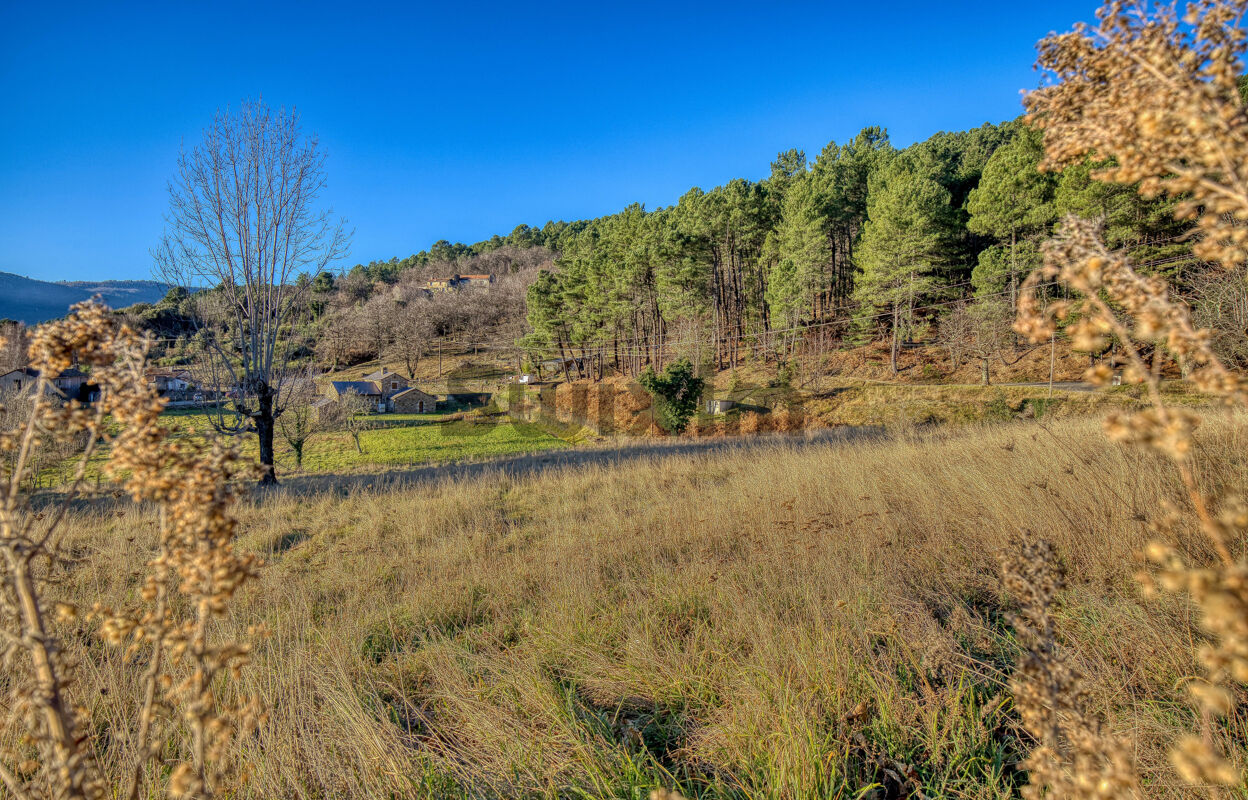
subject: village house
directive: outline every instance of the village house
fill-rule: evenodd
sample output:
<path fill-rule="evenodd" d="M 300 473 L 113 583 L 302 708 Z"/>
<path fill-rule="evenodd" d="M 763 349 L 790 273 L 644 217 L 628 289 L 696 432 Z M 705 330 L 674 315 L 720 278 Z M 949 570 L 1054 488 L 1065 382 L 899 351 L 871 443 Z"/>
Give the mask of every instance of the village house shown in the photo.
<path fill-rule="evenodd" d="M 0 393 L 19 392 L 26 389 L 36 381 L 39 374 L 37 370 L 24 367 L 0 375 Z"/>
<path fill-rule="evenodd" d="M 150 368 L 145 373 L 147 378 L 155 387 L 160 394 L 166 395 L 190 391 L 195 388 L 195 383 L 189 371 L 184 369 L 170 368 Z"/>
<path fill-rule="evenodd" d="M 455 275 L 448 278 L 433 279 L 426 282 L 424 288 L 429 291 L 449 291 L 457 288 L 459 276 Z"/>
<path fill-rule="evenodd" d="M 337 401 L 350 394 L 355 394 L 365 398 L 374 403 L 378 412 L 395 411 L 393 399 L 410 388 L 407 379 L 397 373 L 382 369 L 369 374 L 356 381 L 333 381 L 328 384 L 327 395 L 331 400 Z M 415 398 L 415 402 L 419 403 L 421 398 Z"/>
<path fill-rule="evenodd" d="M 460 280 L 460 285 L 466 287 L 473 287 L 488 288 L 495 282 L 495 276 L 492 274 L 472 274 L 459 276 Z"/>
<path fill-rule="evenodd" d="M 89 383 L 87 374 L 72 367 L 63 371 L 51 380 L 50 391 L 54 391 L 67 399 L 73 399 L 83 402 L 92 402 L 98 398 L 99 387 Z M 19 392 L 28 389 L 37 382 L 40 372 L 27 366 L 0 375 L 0 393 Z"/>
<path fill-rule="evenodd" d="M 402 376 L 397 373 L 384 369 L 379 370 L 364 376 L 363 380 L 377 383 L 381 390 L 382 395 L 388 397 L 408 387 L 408 381 Z"/>

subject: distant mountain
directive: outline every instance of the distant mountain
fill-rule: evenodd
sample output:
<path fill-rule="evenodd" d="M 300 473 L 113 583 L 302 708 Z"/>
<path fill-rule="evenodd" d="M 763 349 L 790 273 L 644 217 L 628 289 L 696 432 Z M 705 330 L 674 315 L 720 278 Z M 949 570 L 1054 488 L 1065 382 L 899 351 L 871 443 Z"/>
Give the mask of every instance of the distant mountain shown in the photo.
<path fill-rule="evenodd" d="M 64 316 L 72 304 L 88 299 L 98 294 L 106 304 L 114 308 L 119 308 L 142 302 L 155 303 L 167 293 L 169 286 L 155 281 L 98 281 L 46 282 L 0 271 L 0 319 L 13 319 L 32 324 Z"/>

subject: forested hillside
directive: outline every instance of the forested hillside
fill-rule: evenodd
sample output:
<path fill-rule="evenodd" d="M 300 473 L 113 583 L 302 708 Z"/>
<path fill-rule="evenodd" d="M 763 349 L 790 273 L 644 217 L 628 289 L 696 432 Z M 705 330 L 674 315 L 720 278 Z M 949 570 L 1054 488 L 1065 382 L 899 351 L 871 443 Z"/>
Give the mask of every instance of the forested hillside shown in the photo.
<path fill-rule="evenodd" d="M 738 365 L 747 351 L 785 358 L 804 339 L 828 337 L 841 342 L 888 338 L 894 355 L 904 341 L 937 336 L 936 313 L 973 297 L 980 312 L 1008 329 L 1008 317 L 996 308 L 1014 300 L 1020 281 L 1039 263 L 1039 243 L 1065 213 L 1105 217 L 1110 243 L 1123 247 L 1186 290 L 1200 291 L 1202 274 L 1182 239 L 1186 227 L 1172 221 L 1166 201 L 1145 201 L 1132 189 L 1091 181 L 1092 163 L 1055 175 L 1037 172 L 1041 151 L 1039 134 L 1019 120 L 955 133 L 942 133 L 904 149 L 894 148 L 884 130 L 870 127 L 845 144 L 831 143 L 811 162 L 800 150 L 780 153 L 764 181 L 735 180 L 709 191 L 693 189 L 672 206 L 648 212 L 639 205 L 595 221 L 563 238 L 559 272 L 544 274 L 529 292 L 530 348 L 539 351 L 568 351 L 599 356 L 604 363 L 633 372 L 653 360 L 684 356 L 724 368 Z"/>
<path fill-rule="evenodd" d="M 957 352 L 987 356 L 1014 345 L 1009 324 L 1020 281 L 1039 264 L 1039 246 L 1065 214 L 1103 218 L 1110 246 L 1125 248 L 1151 272 L 1170 280 L 1195 306 L 1199 318 L 1220 323 L 1223 350 L 1236 359 L 1247 355 L 1244 312 L 1223 289 L 1243 277 L 1207 271 L 1191 256 L 1187 225 L 1173 221 L 1173 201 L 1144 199 L 1134 189 L 1091 179 L 1099 164 L 1088 162 L 1055 174 L 1040 172 L 1041 135 L 1020 119 L 958 132 L 943 132 L 905 148 L 894 147 L 884 129 L 870 126 L 845 143 L 830 142 L 813 160 L 798 149 L 779 153 L 763 180 L 735 179 L 709 190 L 693 187 L 672 205 L 649 210 L 639 203 L 599 219 L 518 226 L 511 234 L 468 245 L 443 242 L 408 258 L 357 265 L 336 282 L 331 305 L 342 320 L 364 325 L 385 315 L 377 296 L 417 298 L 403 288 L 452 271 L 491 271 L 517 276 L 509 286 L 525 292 L 524 321 L 511 317 L 522 309 L 513 296 L 503 309 L 494 301 L 484 324 L 464 314 L 437 313 L 421 324 L 428 335 L 467 335 L 475 345 L 522 350 L 531 362 L 573 356 L 582 376 L 600 377 L 610 370 L 630 374 L 683 357 L 718 370 L 738 366 L 749 356 L 782 362 L 811 349 L 887 340 L 894 370 L 898 352 L 909 342 L 945 343 Z M 383 354 L 386 347 L 357 332 L 347 347 L 342 326 L 317 351 L 330 363 Z"/>
<path fill-rule="evenodd" d="M 982 362 L 986 380 L 989 359 L 1012 360 L 1018 341 L 1009 327 L 1020 283 L 1040 262 L 1040 245 L 1067 214 L 1103 219 L 1109 246 L 1126 249 L 1149 273 L 1164 277 L 1193 305 L 1197 321 L 1217 329 L 1219 352 L 1240 364 L 1248 360 L 1248 311 L 1242 302 L 1242 274 L 1207 269 L 1191 255 L 1190 226 L 1173 218 L 1174 200 L 1146 200 L 1135 188 L 1092 179 L 1100 164 L 1086 161 L 1054 174 L 1040 171 L 1041 135 L 1021 118 L 959 132 L 942 132 L 904 148 L 895 147 L 882 127 L 868 127 L 846 142 L 831 141 L 812 159 L 796 148 L 778 154 L 762 180 L 738 178 L 708 190 L 694 187 L 669 206 L 649 209 L 639 203 L 598 219 L 517 226 L 511 233 L 468 245 L 443 240 L 414 255 L 304 277 L 303 313 L 289 347 L 293 361 L 331 370 L 379 359 L 412 375 L 423 358 L 438 352 L 492 352 L 517 368 L 560 359 L 567 377 L 601 378 L 612 371 L 628 376 L 686 357 L 701 370 L 735 369 L 750 361 L 775 365 L 872 342 L 887 343 L 888 365 L 897 374 L 900 353 L 914 343 L 944 346 L 953 363 Z M 177 291 L 158 303 L 132 306 L 131 318 L 160 336 L 164 363 L 188 363 L 197 357 L 193 306 Z M 492 274 L 497 278 L 487 291 L 430 292 L 426 284 L 458 274 Z"/>

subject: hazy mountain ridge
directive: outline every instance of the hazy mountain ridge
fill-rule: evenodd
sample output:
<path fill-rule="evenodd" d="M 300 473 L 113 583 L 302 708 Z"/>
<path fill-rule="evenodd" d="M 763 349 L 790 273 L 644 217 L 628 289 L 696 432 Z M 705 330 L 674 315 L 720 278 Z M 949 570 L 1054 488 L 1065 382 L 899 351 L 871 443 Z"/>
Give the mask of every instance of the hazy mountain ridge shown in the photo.
<path fill-rule="evenodd" d="M 114 308 L 119 308 L 142 302 L 153 303 L 161 299 L 169 289 L 168 285 L 151 280 L 81 281 L 47 282 L 0 271 L 0 319 L 13 319 L 32 324 L 64 316 L 72 304 L 91 298 L 98 294 L 106 304 Z"/>

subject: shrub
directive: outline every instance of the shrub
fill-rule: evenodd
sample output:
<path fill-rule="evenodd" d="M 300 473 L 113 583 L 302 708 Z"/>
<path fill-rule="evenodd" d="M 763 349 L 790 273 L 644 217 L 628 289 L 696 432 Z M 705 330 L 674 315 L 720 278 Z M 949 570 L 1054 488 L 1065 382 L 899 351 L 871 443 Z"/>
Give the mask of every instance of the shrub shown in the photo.
<path fill-rule="evenodd" d="M 671 363 L 660 375 L 649 368 L 639 377 L 639 382 L 651 396 L 655 424 L 667 432 L 681 432 L 696 412 L 705 381 L 695 375 L 691 362 L 685 359 Z"/>

